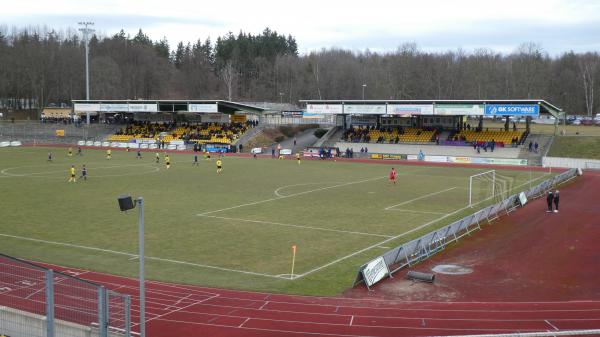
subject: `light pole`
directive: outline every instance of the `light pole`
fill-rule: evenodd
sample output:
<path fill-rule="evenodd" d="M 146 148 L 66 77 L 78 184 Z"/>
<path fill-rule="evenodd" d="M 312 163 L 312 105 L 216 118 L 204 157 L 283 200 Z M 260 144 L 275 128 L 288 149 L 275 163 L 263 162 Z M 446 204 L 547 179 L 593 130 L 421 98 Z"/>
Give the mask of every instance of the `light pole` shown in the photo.
<path fill-rule="evenodd" d="M 144 275 L 145 271 L 144 269 L 145 265 L 144 250 L 144 208 L 143 197 L 138 197 L 134 202 L 131 196 L 125 195 L 118 197 L 119 206 L 121 211 L 126 211 L 134 208 L 138 205 L 139 213 L 139 226 L 138 235 L 139 257 L 139 293 L 140 301 L 140 337 L 145 337 L 145 288 Z"/>
<path fill-rule="evenodd" d="M 86 100 L 90 100 L 89 87 L 89 35 L 95 31 L 87 26 L 92 26 L 95 24 L 92 22 L 79 22 L 78 24 L 83 27 L 78 29 L 83 33 L 83 37 L 85 44 L 85 48 L 86 82 Z M 86 114 L 86 122 L 89 126 L 90 122 L 90 114 L 89 110 Z"/>
<path fill-rule="evenodd" d="M 366 84 L 362 84 L 362 100 L 366 99 L 365 98 L 365 89 L 367 86 Z"/>
<path fill-rule="evenodd" d="M 283 102 L 283 99 L 284 93 L 282 92 L 279 93 L 280 99 L 280 104 L 284 103 Z"/>

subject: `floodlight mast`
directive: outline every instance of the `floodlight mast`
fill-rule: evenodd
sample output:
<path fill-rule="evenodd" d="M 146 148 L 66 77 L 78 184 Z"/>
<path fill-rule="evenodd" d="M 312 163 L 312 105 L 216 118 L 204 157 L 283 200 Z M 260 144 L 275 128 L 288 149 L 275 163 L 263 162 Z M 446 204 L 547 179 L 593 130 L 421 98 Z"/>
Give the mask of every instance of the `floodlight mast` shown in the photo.
<path fill-rule="evenodd" d="M 95 24 L 92 22 L 79 22 L 78 24 L 83 27 L 78 30 L 82 32 L 85 45 L 85 60 L 86 70 L 85 68 L 86 74 L 86 100 L 90 100 L 89 77 L 89 40 L 90 34 L 94 32 L 95 30 L 87 27 Z M 90 114 L 89 110 L 86 114 L 86 122 L 89 126 L 90 122 Z"/>
<path fill-rule="evenodd" d="M 140 315 L 140 337 L 145 337 L 145 275 L 144 228 L 144 201 L 142 197 L 138 197 L 134 201 L 130 195 L 124 195 L 118 197 L 119 206 L 121 211 L 127 211 L 137 207 L 139 211 L 138 224 L 139 225 L 138 234 L 139 262 L 139 291 L 140 299 L 139 297 Z"/>

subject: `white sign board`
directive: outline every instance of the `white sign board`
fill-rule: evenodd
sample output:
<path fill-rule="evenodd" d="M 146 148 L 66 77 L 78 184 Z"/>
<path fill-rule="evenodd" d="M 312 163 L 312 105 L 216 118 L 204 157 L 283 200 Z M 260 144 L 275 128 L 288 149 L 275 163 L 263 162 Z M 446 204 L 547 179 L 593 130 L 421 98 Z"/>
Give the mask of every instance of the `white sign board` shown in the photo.
<path fill-rule="evenodd" d="M 188 104 L 188 111 L 191 112 L 196 112 L 213 113 L 217 113 L 218 111 L 218 105 L 216 104 Z"/>
<path fill-rule="evenodd" d="M 432 104 L 419 104 L 415 105 L 401 104 L 390 104 L 387 108 L 387 114 L 390 115 L 434 115 L 434 109 Z"/>
<path fill-rule="evenodd" d="M 460 104 L 436 104 L 435 107 L 435 115 L 451 115 L 455 116 L 466 115 L 484 115 L 484 105 Z"/>
<path fill-rule="evenodd" d="M 389 271 L 385 262 L 382 256 L 381 256 L 366 264 L 366 265 L 362 271 L 365 283 L 369 286 L 371 286 L 376 283 L 382 279 L 387 275 L 389 275 Z"/>
<path fill-rule="evenodd" d="M 106 104 L 102 103 L 104 104 L 100 104 L 100 110 L 98 111 L 107 112 L 128 112 L 129 108 L 128 104 Z"/>
<path fill-rule="evenodd" d="M 280 155 L 290 155 L 292 154 L 292 150 L 290 149 L 281 149 L 279 152 Z"/>
<path fill-rule="evenodd" d="M 520 192 L 518 196 L 519 197 L 519 201 L 522 207 L 523 206 L 527 203 L 527 200 L 528 202 L 525 192 Z"/>
<path fill-rule="evenodd" d="M 340 104 L 331 105 L 327 104 L 308 104 L 307 107 L 307 113 L 312 114 L 320 114 L 318 115 L 327 114 L 343 114 L 343 106 Z"/>
<path fill-rule="evenodd" d="M 137 104 L 129 104 L 128 107 L 130 112 L 158 112 L 158 109 L 157 104 L 141 104 L 135 103 Z"/>
<path fill-rule="evenodd" d="M 344 107 L 344 114 L 364 114 L 385 115 L 386 113 L 386 105 L 367 105 L 349 104 L 345 104 Z"/>
<path fill-rule="evenodd" d="M 95 112 L 100 111 L 100 104 L 93 104 L 79 103 L 75 103 L 74 106 L 74 111 L 76 112 L 81 111 L 79 112 L 93 111 Z"/>
<path fill-rule="evenodd" d="M 262 148 L 252 148 L 251 153 L 254 154 L 261 154 L 262 152 Z"/>

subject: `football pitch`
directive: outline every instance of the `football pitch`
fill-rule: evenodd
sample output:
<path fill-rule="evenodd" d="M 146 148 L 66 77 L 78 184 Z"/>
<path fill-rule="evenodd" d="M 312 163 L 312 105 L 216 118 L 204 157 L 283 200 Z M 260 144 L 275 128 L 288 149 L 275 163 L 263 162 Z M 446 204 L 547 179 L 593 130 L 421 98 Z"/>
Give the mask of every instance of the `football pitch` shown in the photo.
<path fill-rule="evenodd" d="M 228 288 L 317 295 L 338 294 L 352 285 L 358 266 L 388 250 L 496 201 L 490 191 L 492 183 L 481 179 L 473 184 L 474 208 L 468 207 L 469 177 L 490 169 L 449 167 L 304 160 L 299 166 L 296 161 L 265 158 L 224 157 L 222 174 L 217 174 L 215 161 L 199 157 L 199 165 L 193 165 L 193 155 L 170 153 L 172 167 L 167 171 L 162 152 L 160 163 L 156 164 L 154 152 L 144 152 L 142 159 L 136 159 L 136 153 L 113 149 L 112 160 L 105 159 L 105 151 L 83 149 L 83 156 L 68 157 L 66 148 L 0 148 L 0 252 L 27 259 L 134 277 L 137 273 L 137 208 L 126 213 L 118 211 L 117 196 L 125 194 L 143 197 L 145 202 L 146 277 L 150 279 Z M 517 170 L 496 170 L 496 194 L 506 194 L 521 191 L 549 176 L 548 172 Z M 88 180 L 68 183 L 70 165 L 75 165 L 78 179 L 83 163 L 88 169 Z M 397 185 L 390 184 L 386 178 L 392 166 L 398 171 Z M 294 271 L 292 276 L 292 245 L 297 247 Z M 54 153 L 54 161 L 47 162 L 48 150 Z"/>

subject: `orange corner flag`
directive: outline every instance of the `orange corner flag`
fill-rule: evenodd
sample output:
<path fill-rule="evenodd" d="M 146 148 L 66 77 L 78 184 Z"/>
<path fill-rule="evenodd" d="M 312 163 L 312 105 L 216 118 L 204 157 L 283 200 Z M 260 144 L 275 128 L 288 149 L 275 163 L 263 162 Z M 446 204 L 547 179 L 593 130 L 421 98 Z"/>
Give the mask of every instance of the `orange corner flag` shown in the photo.
<path fill-rule="evenodd" d="M 296 245 L 293 245 L 292 247 L 292 251 L 295 253 L 297 248 Z"/>

